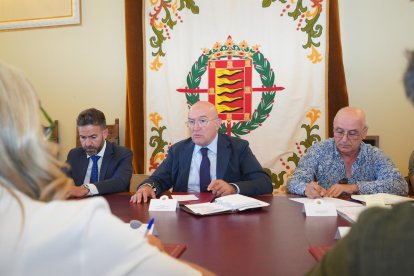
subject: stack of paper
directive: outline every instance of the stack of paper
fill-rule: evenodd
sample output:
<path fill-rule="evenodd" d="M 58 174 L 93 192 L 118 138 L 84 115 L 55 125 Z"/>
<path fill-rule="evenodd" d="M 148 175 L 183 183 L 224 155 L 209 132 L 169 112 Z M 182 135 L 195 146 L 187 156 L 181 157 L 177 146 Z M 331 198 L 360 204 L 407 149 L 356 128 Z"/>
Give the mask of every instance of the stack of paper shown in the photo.
<path fill-rule="evenodd" d="M 336 198 L 324 197 L 316 200 L 321 200 L 325 204 L 332 204 L 338 213 L 346 219 L 351 222 L 355 222 L 362 211 L 366 209 L 366 206 L 365 206 L 361 204 L 349 201 Z M 307 197 L 304 197 L 300 198 L 290 198 L 290 200 L 298 202 L 305 204 L 309 204 L 315 201 L 315 199 L 305 198 Z"/>
<path fill-rule="evenodd" d="M 408 201 L 413 201 L 414 199 L 412 198 L 401 196 L 391 194 L 381 193 L 376 193 L 378 194 L 362 195 L 352 195 L 351 198 L 362 202 L 366 202 L 371 200 L 372 199 L 379 199 L 384 202 L 385 205 L 392 205 Z"/>

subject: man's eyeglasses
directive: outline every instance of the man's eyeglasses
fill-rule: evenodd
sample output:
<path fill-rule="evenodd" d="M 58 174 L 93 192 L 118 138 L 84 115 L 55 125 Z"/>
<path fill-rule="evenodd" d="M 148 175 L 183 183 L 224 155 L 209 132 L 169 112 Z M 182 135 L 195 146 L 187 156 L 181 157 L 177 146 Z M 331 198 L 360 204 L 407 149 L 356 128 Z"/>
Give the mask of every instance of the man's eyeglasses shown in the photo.
<path fill-rule="evenodd" d="M 345 131 L 341 129 L 335 129 L 334 132 L 334 137 L 340 139 L 341 139 L 346 135 L 351 140 L 357 140 L 361 135 L 359 131 L 357 130 L 353 130 Z M 365 128 L 364 129 L 365 131 Z"/>
<path fill-rule="evenodd" d="M 218 120 L 216 119 L 218 118 L 211 119 L 205 118 L 201 118 L 203 119 L 196 120 L 190 119 L 185 123 L 189 129 L 194 128 L 197 123 L 199 127 L 203 128 L 207 126 L 210 121 Z"/>

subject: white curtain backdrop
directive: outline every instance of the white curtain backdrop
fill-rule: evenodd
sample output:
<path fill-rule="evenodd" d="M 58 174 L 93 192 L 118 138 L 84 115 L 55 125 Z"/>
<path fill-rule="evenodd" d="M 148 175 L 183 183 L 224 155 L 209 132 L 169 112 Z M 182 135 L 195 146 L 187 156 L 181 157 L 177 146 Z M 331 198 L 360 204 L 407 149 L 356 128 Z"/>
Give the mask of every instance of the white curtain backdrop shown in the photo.
<path fill-rule="evenodd" d="M 325 136 L 326 112 L 325 104 L 326 22 L 326 1 L 318 0 L 309 1 L 211 0 L 181 1 L 168 1 L 146 0 L 144 10 L 146 73 L 146 108 L 146 173 L 152 173 L 167 155 L 169 145 L 188 137 L 189 133 L 184 123 L 187 119 L 188 107 L 198 100 L 208 100 L 216 105 L 223 120 L 221 131 L 248 140 L 253 151 L 262 165 L 272 176 L 276 193 L 283 190 L 287 179 L 308 147 Z"/>

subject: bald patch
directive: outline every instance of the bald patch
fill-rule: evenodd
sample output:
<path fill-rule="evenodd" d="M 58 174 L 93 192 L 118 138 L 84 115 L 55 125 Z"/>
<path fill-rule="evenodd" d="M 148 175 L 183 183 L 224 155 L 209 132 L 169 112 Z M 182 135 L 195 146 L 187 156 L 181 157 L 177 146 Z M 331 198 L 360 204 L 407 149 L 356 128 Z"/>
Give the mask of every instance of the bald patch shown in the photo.
<path fill-rule="evenodd" d="M 344 107 L 338 111 L 334 119 L 334 126 L 338 124 L 340 121 L 347 120 L 358 120 L 362 128 L 366 127 L 366 117 L 364 112 L 362 109 L 354 107 Z"/>
<path fill-rule="evenodd" d="M 207 114 L 213 118 L 218 116 L 218 112 L 215 106 L 211 103 L 207 101 L 199 101 L 196 103 L 190 108 L 189 113 L 190 115 L 193 111 L 198 110 L 202 110 L 206 112 Z"/>

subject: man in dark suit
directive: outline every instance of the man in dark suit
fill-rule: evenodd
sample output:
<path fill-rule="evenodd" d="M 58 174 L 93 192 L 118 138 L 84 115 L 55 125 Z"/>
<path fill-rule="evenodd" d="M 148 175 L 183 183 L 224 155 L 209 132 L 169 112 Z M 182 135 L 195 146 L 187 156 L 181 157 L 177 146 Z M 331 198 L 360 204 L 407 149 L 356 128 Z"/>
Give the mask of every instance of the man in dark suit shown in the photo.
<path fill-rule="evenodd" d="M 270 177 L 263 169 L 251 150 L 247 141 L 237 138 L 217 133 L 221 123 L 214 105 L 208 102 L 200 101 L 193 105 L 189 111 L 187 125 L 191 133 L 191 138 L 178 142 L 171 147 L 166 158 L 156 171 L 139 185 L 137 191 L 131 198 L 131 203 L 147 202 L 148 198 L 154 198 L 172 187 L 174 192 L 205 192 L 210 191 L 216 196 L 221 196 L 238 193 L 246 195 L 272 194 L 273 189 Z M 206 176 L 205 171 L 205 164 L 208 164 Z"/>
<path fill-rule="evenodd" d="M 105 116 L 102 112 L 94 108 L 90 108 L 80 113 L 77 119 L 77 124 L 80 140 L 82 147 L 75 148 L 70 151 L 67 157 L 67 162 L 70 166 L 68 176 L 72 177 L 76 185 L 70 189 L 69 196 L 74 197 L 83 197 L 88 195 L 107 194 L 111 193 L 129 191 L 129 186 L 132 173 L 132 152 L 127 148 L 119 146 L 106 140 L 108 133 Z"/>

